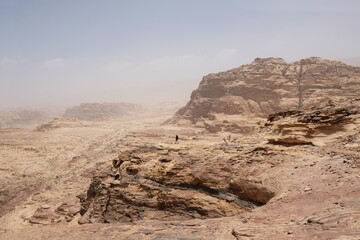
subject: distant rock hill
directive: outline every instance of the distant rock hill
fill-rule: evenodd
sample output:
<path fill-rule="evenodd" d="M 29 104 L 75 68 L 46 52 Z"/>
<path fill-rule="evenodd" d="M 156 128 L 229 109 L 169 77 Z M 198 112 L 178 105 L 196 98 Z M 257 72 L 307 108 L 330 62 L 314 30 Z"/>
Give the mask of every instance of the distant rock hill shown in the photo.
<path fill-rule="evenodd" d="M 67 109 L 63 116 L 67 118 L 76 118 L 82 120 L 103 120 L 122 117 L 125 116 L 142 111 L 143 110 L 142 106 L 136 104 L 128 103 L 83 103 L 79 106 L 75 106 Z"/>
<path fill-rule="evenodd" d="M 285 62 L 282 58 L 257 58 L 250 64 L 245 65 L 223 72 L 208 75 L 203 78 L 198 88 L 192 92 L 190 101 L 182 108 L 166 123 L 192 123 L 204 127 L 213 132 L 224 130 L 242 132 L 250 131 L 245 122 L 239 125 L 239 121 L 230 121 L 234 116 L 249 117 L 263 117 L 276 112 L 315 106 L 330 100 L 337 101 L 358 97 L 360 92 L 360 68 L 347 65 L 339 61 L 333 61 L 314 57 L 290 63 Z"/>
<path fill-rule="evenodd" d="M 60 108 L 50 108 L 38 109 L 22 108 L 18 108 L 20 109 L 6 110 L 0 111 L 0 128 L 15 128 L 32 127 L 45 122 L 55 117 L 62 116 L 64 109 Z"/>

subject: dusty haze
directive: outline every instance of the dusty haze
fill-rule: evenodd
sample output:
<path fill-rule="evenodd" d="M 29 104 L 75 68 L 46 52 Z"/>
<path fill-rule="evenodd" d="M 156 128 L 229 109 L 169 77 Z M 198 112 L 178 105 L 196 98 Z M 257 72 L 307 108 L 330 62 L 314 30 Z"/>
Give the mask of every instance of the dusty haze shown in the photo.
<path fill-rule="evenodd" d="M 277 0 L 273 1 L 261 1 L 233 0 L 224 2 L 214 1 L 150 1 L 74 1 L 49 2 L 16 0 L 18 1 L 1 0 L 0 5 L 0 86 L 0 109 L 34 106 L 38 107 L 51 106 L 66 106 L 78 104 L 82 102 L 118 102 L 122 101 L 146 104 L 173 101 L 187 102 L 191 91 L 196 88 L 202 77 L 210 72 L 217 72 L 236 67 L 252 61 L 255 57 L 281 57 L 290 62 L 294 60 L 314 56 L 319 56 L 330 59 L 339 59 L 354 65 L 359 64 L 360 50 L 358 44 L 360 36 L 358 25 L 360 18 L 360 2 L 353 0 L 309 1 L 293 2 Z"/>

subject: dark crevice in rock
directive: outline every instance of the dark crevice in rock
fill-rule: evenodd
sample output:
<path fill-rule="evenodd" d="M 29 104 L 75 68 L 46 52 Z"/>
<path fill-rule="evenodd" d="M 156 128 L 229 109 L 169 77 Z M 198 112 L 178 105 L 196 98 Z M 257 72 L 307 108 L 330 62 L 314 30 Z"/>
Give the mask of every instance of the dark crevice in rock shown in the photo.
<path fill-rule="evenodd" d="M 230 189 L 213 189 L 203 185 L 196 185 L 186 184 L 182 183 L 184 184 L 172 185 L 166 184 L 165 187 L 170 187 L 176 189 L 181 189 L 185 190 L 190 189 L 198 191 L 219 199 L 236 203 L 238 205 L 243 208 L 250 209 L 254 208 L 258 206 L 264 205 L 264 204 L 244 198 L 242 195 L 237 192 Z"/>
<path fill-rule="evenodd" d="M 204 193 L 213 197 L 230 202 L 234 202 L 235 203 L 241 207 L 246 209 L 250 209 L 255 208 L 255 207 L 264 205 L 266 203 L 261 203 L 250 199 L 245 197 L 237 191 L 233 189 L 215 189 L 199 184 L 201 185 L 195 185 L 183 183 L 181 184 L 166 184 L 155 181 L 152 179 L 147 179 L 162 185 L 167 188 L 171 188 L 175 189 L 186 190 L 191 189 L 199 192 Z"/>
<path fill-rule="evenodd" d="M 106 202 L 105 208 L 103 212 L 103 218 L 105 223 L 109 223 L 109 222 L 106 217 L 106 215 L 108 211 L 109 206 L 111 199 L 111 194 L 109 190 L 108 192 L 108 198 Z"/>
<path fill-rule="evenodd" d="M 287 139 L 283 140 L 269 139 L 268 142 L 269 144 L 285 146 L 286 147 L 296 146 L 301 145 L 307 145 L 314 146 L 314 144 L 310 141 L 300 141 L 296 139 L 290 139 L 292 140 Z"/>

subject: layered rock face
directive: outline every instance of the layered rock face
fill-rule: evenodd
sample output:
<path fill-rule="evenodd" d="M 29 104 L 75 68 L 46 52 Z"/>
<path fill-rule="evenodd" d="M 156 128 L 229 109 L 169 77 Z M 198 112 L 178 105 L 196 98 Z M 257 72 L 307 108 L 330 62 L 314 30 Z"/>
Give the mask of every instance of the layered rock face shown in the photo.
<path fill-rule="evenodd" d="M 76 118 L 82 120 L 103 120 L 121 117 L 126 116 L 130 114 L 138 112 L 142 110 L 142 107 L 139 105 L 128 103 L 83 103 L 79 106 L 75 106 L 67 109 L 63 116 L 67 118 Z"/>
<path fill-rule="evenodd" d="M 288 146 L 295 145 L 324 145 L 327 141 L 327 136 L 337 133 L 338 136 L 349 131 L 358 120 L 358 115 L 360 112 L 360 106 L 359 108 L 360 98 L 352 101 L 336 105 L 331 101 L 327 104 L 316 109 L 279 112 L 274 114 L 269 115 L 266 126 L 273 130 L 271 132 L 272 137 L 268 139 L 270 143 Z"/>
<path fill-rule="evenodd" d="M 112 166 L 106 166 L 104 170 L 97 172 L 86 194 L 80 196 L 82 208 L 80 212 L 83 216 L 78 223 L 113 222 L 120 222 L 127 223 L 142 220 L 183 220 L 197 218 L 211 218 L 236 215 L 267 203 L 274 195 L 274 186 L 267 186 L 258 181 L 247 179 L 249 174 L 244 171 L 245 167 L 241 163 L 237 162 L 240 157 L 230 158 L 236 156 L 236 152 L 241 152 L 241 147 L 233 149 L 233 154 L 226 153 L 227 149 L 219 146 L 212 149 L 220 155 L 211 157 L 205 150 L 195 147 L 197 152 L 192 152 L 189 147 L 165 146 L 158 146 L 141 146 L 129 151 L 122 152 L 118 157 L 112 161 Z M 242 171 L 241 177 L 234 171 Z"/>
<path fill-rule="evenodd" d="M 215 74 L 210 74 L 204 77 L 199 86 L 191 95 L 191 99 L 188 104 L 179 110 L 169 122 L 174 123 L 195 123 L 204 122 L 205 128 L 209 121 L 223 120 L 223 115 L 230 116 L 237 115 L 255 117 L 265 117 L 269 114 L 276 112 L 313 106 L 331 99 L 335 101 L 357 97 L 360 90 L 360 68 L 350 66 L 338 61 L 325 60 L 317 57 L 313 57 L 290 63 L 285 62 L 282 58 L 257 58 L 250 64 L 241 66 L 228 71 Z M 227 122 L 217 125 L 211 124 L 213 131 L 223 130 L 235 130 L 236 126 L 232 129 Z"/>

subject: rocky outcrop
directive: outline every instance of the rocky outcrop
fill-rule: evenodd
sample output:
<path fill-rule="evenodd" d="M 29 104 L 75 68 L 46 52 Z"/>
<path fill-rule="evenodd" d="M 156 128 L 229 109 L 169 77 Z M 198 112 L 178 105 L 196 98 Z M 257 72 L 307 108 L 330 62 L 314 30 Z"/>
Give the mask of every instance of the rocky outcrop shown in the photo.
<path fill-rule="evenodd" d="M 76 118 L 82 120 L 90 120 L 88 121 L 97 120 L 103 120 L 117 118 L 130 115 L 131 114 L 139 112 L 143 109 L 140 105 L 129 103 L 83 103 L 79 106 L 75 106 L 67 109 L 63 116 L 67 118 Z"/>
<path fill-rule="evenodd" d="M 179 144 L 157 144 L 153 136 L 146 135 L 142 144 L 134 144 L 139 135 L 127 141 L 119 155 L 100 170 L 97 170 L 86 193 L 79 195 L 81 206 L 79 223 L 109 223 L 136 224 L 143 221 L 182 221 L 239 216 L 256 213 L 262 216 L 267 215 L 266 223 L 276 215 L 286 217 L 303 213 L 302 204 L 296 205 L 299 209 L 293 212 L 293 201 L 314 201 L 311 194 L 327 195 L 333 185 L 325 185 L 331 177 L 338 176 L 339 171 L 351 172 L 350 168 L 357 171 L 359 139 L 358 135 L 360 100 L 339 104 L 330 103 L 319 108 L 282 112 L 269 116 L 268 122 L 250 136 L 237 135 L 233 137 L 229 135 L 217 143 L 208 135 L 204 138 L 182 139 Z M 345 144 L 349 150 L 343 152 L 346 159 L 332 158 L 333 151 L 340 145 Z M 288 211 L 286 215 L 277 214 L 277 211 Z M 324 147 L 334 142 L 336 147 Z M 288 209 L 281 207 L 288 204 L 292 206 Z M 319 140 L 323 140 L 325 144 L 317 144 Z M 317 174 L 321 175 L 321 180 L 316 179 Z M 333 174 L 335 166 L 339 169 Z M 298 222 L 305 220 L 302 216 Z M 310 207 L 309 212 L 314 210 Z M 253 220 L 256 224 L 258 219 Z M 315 191 L 325 191 L 320 193 Z"/>
<path fill-rule="evenodd" d="M 231 169 L 231 155 L 224 156 L 220 155 L 214 158 L 206 156 L 206 150 L 197 149 L 195 153 L 191 152 L 189 148 L 182 148 L 158 146 L 150 146 L 148 147 L 139 147 L 133 150 L 121 153 L 119 157 L 112 161 L 112 165 L 97 173 L 93 179 L 86 194 L 80 195 L 82 217 L 78 223 L 113 222 L 134 222 L 140 220 L 182 220 L 198 218 L 202 219 L 236 215 L 267 203 L 275 195 L 274 186 L 268 187 L 260 182 L 247 179 L 245 170 L 241 176 L 235 173 L 241 166 Z"/>
<path fill-rule="evenodd" d="M 360 111 L 360 98 L 349 102 L 335 104 L 335 103 L 331 101 L 324 106 L 314 109 L 313 109 L 279 112 L 274 114 L 269 115 L 266 125 L 272 129 L 271 133 L 272 137 L 268 139 L 269 143 L 285 145 L 289 146 L 294 145 L 308 145 L 323 144 L 326 138 L 327 137 L 334 134 L 346 134 L 347 128 L 356 122 L 359 117 Z"/>
<path fill-rule="evenodd" d="M 206 128 L 211 131 L 229 130 L 241 132 L 241 126 L 246 126 L 246 121 L 236 120 L 232 121 L 227 118 L 235 116 L 262 117 L 277 112 L 318 105 L 331 99 L 335 101 L 357 97 L 360 90 L 360 68 L 350 66 L 338 61 L 332 61 L 314 57 L 290 63 L 285 62 L 282 58 L 257 58 L 250 64 L 241 66 L 228 71 L 208 75 L 203 78 L 198 88 L 191 95 L 191 99 L 186 106 L 180 109 L 168 123 L 192 123 Z M 235 127 L 228 127 L 237 123 L 239 128 Z"/>

